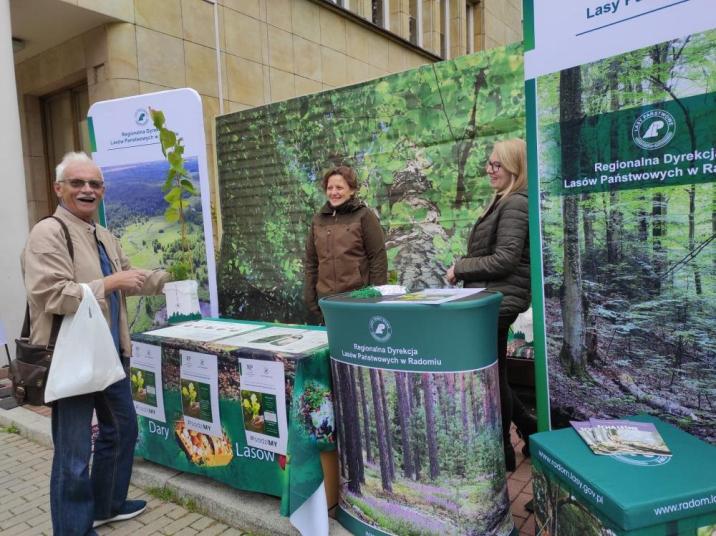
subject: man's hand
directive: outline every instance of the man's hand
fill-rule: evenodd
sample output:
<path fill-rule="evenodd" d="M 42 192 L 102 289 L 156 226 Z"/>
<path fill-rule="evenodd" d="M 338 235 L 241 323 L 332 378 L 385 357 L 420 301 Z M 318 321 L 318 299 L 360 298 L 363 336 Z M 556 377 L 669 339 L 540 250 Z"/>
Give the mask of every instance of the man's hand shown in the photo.
<path fill-rule="evenodd" d="M 104 278 L 105 296 L 116 290 L 136 292 L 141 289 L 146 279 L 146 275 L 142 271 L 133 269 L 117 272 Z"/>

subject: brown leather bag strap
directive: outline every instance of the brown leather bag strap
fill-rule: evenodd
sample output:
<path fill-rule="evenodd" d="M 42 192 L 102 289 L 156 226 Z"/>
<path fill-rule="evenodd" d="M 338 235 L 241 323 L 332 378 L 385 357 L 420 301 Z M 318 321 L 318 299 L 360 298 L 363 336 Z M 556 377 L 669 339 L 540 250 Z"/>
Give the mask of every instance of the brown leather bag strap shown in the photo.
<path fill-rule="evenodd" d="M 72 260 L 74 261 L 74 250 L 70 235 L 69 230 L 66 224 L 59 218 L 53 215 L 48 217 L 55 219 L 61 226 L 66 240 L 68 251 Z"/>
<path fill-rule="evenodd" d="M 53 348 L 55 344 L 61 325 L 64 315 L 59 315 L 55 314 L 53 317 L 53 322 L 50 337 L 47 346 L 49 348 Z M 68 251 L 72 260 L 74 261 L 74 250 L 68 227 L 61 219 L 54 216 L 49 216 L 46 218 L 53 218 L 59 223 L 65 236 Z M 21 332 L 21 337 L 25 338 L 29 338 L 30 334 L 30 324 L 29 303 L 26 303 L 26 311 L 22 329 Z"/>

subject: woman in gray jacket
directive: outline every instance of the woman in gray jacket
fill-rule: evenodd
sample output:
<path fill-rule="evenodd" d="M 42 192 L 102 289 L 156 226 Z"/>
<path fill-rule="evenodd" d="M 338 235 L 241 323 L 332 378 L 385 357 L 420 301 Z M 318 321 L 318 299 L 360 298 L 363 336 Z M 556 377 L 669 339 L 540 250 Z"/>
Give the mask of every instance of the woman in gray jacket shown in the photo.
<path fill-rule="evenodd" d="M 514 421 L 520 434 L 525 440 L 524 455 L 529 455 L 527 436 L 536 431 L 536 421 L 526 410 L 507 382 L 506 361 L 506 351 L 508 330 L 519 314 L 528 309 L 531 300 L 526 155 L 525 142 L 519 138 L 496 143 L 486 165 L 486 170 L 495 193 L 487 208 L 475 223 L 468 240 L 467 255 L 456 262 L 447 272 L 447 281 L 452 284 L 462 281 L 465 287 L 482 288 L 503 293 L 499 314 L 497 340 L 504 450 L 506 467 L 512 472 L 516 465 L 515 453 L 510 441 L 510 423 Z"/>

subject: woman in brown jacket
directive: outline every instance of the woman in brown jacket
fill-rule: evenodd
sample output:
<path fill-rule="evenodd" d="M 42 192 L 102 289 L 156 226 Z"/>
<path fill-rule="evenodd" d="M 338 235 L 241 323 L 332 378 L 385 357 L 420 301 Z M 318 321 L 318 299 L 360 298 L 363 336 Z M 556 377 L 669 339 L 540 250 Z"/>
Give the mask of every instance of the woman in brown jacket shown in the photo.
<path fill-rule="evenodd" d="M 329 170 L 323 177 L 321 184 L 326 194 L 327 202 L 313 218 L 306 244 L 304 298 L 313 322 L 323 323 L 323 317 L 318 304 L 318 298 L 353 290 L 369 285 L 381 285 L 387 283 L 387 258 L 383 231 L 378 219 L 371 209 L 356 197 L 359 186 L 355 171 L 347 166 L 340 166 Z"/>
<path fill-rule="evenodd" d="M 526 155 L 525 141 L 518 139 L 496 142 L 485 169 L 495 193 L 487 208 L 475 223 L 469 238 L 467 255 L 459 260 L 449 269 L 446 277 L 451 285 L 463 280 L 465 287 L 482 288 L 503 293 L 499 314 L 497 342 L 505 462 L 508 470 L 514 470 L 516 465 L 515 453 L 510 441 L 510 422 L 515 423 L 526 444 L 523 452 L 529 456 L 527 436 L 537 431 L 535 419 L 528 413 L 517 396 L 508 386 L 506 368 L 506 351 L 508 330 L 520 312 L 527 310 L 531 302 Z"/>

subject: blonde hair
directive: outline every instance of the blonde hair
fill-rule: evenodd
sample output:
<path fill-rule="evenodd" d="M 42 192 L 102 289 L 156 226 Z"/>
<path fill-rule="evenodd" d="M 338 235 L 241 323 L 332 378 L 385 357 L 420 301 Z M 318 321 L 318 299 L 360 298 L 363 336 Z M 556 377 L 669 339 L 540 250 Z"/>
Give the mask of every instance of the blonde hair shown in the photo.
<path fill-rule="evenodd" d="M 498 160 L 501 164 L 502 168 L 512 176 L 512 180 L 507 188 L 499 192 L 495 192 L 483 213 L 483 216 L 494 204 L 499 195 L 501 200 L 513 193 L 525 189 L 527 184 L 526 144 L 524 140 L 517 138 L 505 140 L 499 141 L 494 144 L 493 151 L 496 155 Z"/>

